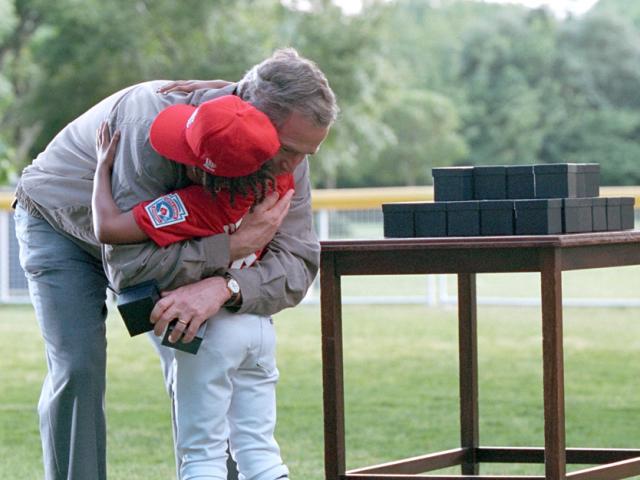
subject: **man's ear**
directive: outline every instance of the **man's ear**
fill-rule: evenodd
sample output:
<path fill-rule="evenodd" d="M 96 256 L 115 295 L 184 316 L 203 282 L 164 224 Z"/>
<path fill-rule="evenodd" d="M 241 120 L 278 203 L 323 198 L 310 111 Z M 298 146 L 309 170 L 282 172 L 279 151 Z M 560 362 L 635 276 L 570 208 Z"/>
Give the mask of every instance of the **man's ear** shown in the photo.
<path fill-rule="evenodd" d="M 199 171 L 200 178 L 202 186 L 205 187 L 206 187 L 207 183 L 207 172 L 204 171 L 195 167 L 194 168 Z"/>
<path fill-rule="evenodd" d="M 188 176 L 195 183 L 203 185 L 201 186 L 206 186 L 206 172 L 192 165 L 189 165 L 186 167 Z"/>

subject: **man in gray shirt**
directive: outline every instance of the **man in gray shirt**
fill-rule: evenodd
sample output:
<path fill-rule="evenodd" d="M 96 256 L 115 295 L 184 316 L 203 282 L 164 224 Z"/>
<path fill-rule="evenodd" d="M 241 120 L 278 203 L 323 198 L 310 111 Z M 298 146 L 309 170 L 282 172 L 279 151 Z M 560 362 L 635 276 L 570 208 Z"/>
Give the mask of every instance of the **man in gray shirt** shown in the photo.
<path fill-rule="evenodd" d="M 158 334 L 176 317 L 191 339 L 202 323 L 228 305 L 239 314 L 267 316 L 300 303 L 315 276 L 319 259 L 319 247 L 312 226 L 307 156 L 316 153 L 338 113 L 335 98 L 321 70 L 291 49 L 276 51 L 273 56 L 251 69 L 239 83 L 219 89 L 204 89 L 185 94 L 160 95 L 156 91 L 162 82 L 150 82 L 130 87 L 105 99 L 65 127 L 23 173 L 17 191 L 16 230 L 20 246 L 20 261 L 28 277 L 30 293 L 45 341 L 48 370 L 40 398 L 39 409 L 46 479 L 106 479 L 104 399 L 106 351 L 105 328 L 105 291 L 108 284 L 118 289 L 150 279 L 157 280 L 162 290 L 169 291 L 158 303 L 151 317 Z M 190 184 L 183 166 L 160 157 L 149 145 L 148 130 L 156 115 L 167 106 L 179 103 L 198 104 L 226 93 L 238 95 L 267 114 L 277 129 L 282 148 L 272 161 L 275 173 L 294 172 L 295 194 L 269 198 L 244 219 L 237 232 L 195 239 L 161 248 L 150 242 L 127 245 L 100 245 L 93 232 L 91 218 L 92 182 L 96 165 L 95 138 L 99 124 L 107 118 L 112 130 L 121 132 L 112 181 L 114 200 L 123 211 L 141 202 Z M 228 263 L 266 246 L 264 257 L 251 268 L 229 271 Z"/>

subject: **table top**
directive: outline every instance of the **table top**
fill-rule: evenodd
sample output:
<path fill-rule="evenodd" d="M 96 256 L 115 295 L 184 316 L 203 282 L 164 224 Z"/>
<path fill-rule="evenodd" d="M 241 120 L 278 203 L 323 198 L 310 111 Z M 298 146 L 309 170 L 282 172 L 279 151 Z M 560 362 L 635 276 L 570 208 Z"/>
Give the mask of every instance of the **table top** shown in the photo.
<path fill-rule="evenodd" d="M 460 248 L 475 249 L 497 248 L 568 247 L 630 243 L 640 243 L 640 230 L 618 231 L 577 234 L 520 236 L 496 236 L 397 238 L 374 239 L 326 240 L 321 242 L 322 252 L 332 252 L 390 250 L 408 250 Z"/>
<path fill-rule="evenodd" d="M 331 268 L 336 275 L 450 273 L 465 273 L 533 272 L 540 271 L 550 255 L 555 255 L 552 260 L 562 270 L 571 270 L 636 265 L 640 264 L 640 230 L 576 234 L 528 236 L 413 238 L 366 240 L 333 240 L 321 242 L 321 272 Z"/>

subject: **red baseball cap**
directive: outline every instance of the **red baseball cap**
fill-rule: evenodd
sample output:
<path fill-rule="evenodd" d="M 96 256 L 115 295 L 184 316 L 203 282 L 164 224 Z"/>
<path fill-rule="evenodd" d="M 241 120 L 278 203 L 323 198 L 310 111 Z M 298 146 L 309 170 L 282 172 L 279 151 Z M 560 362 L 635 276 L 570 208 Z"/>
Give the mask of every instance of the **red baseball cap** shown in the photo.
<path fill-rule="evenodd" d="M 195 166 L 213 175 L 225 177 L 236 177 L 248 175 L 258 170 L 264 162 L 274 157 L 280 147 L 277 131 L 267 116 L 250 104 L 233 95 L 227 95 L 203 103 L 198 107 L 182 104 L 170 106 L 159 113 L 154 120 L 150 129 L 150 142 L 155 151 L 166 158 L 183 164 Z"/>

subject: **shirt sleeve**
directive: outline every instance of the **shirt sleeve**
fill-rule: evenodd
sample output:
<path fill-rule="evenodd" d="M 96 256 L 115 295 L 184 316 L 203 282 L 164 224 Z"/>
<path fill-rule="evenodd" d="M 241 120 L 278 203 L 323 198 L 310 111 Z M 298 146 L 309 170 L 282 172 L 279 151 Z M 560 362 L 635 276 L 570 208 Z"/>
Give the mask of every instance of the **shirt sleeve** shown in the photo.
<path fill-rule="evenodd" d="M 148 236 L 153 242 L 162 247 L 187 240 L 216 234 L 233 232 L 241 219 L 249 209 L 249 199 L 241 198 L 235 198 L 232 205 L 227 192 L 219 192 L 215 197 L 201 186 L 193 185 L 149 201 L 141 202 L 133 208 L 133 213 L 136 223 Z"/>
<path fill-rule="evenodd" d="M 263 248 L 243 258 L 233 261 L 230 265 L 230 269 L 235 269 L 246 268 L 254 264 L 257 260 L 261 259 L 266 250 Z M 276 177 L 276 190 L 282 197 L 287 191 L 295 188 L 293 174 L 284 174 Z"/>

